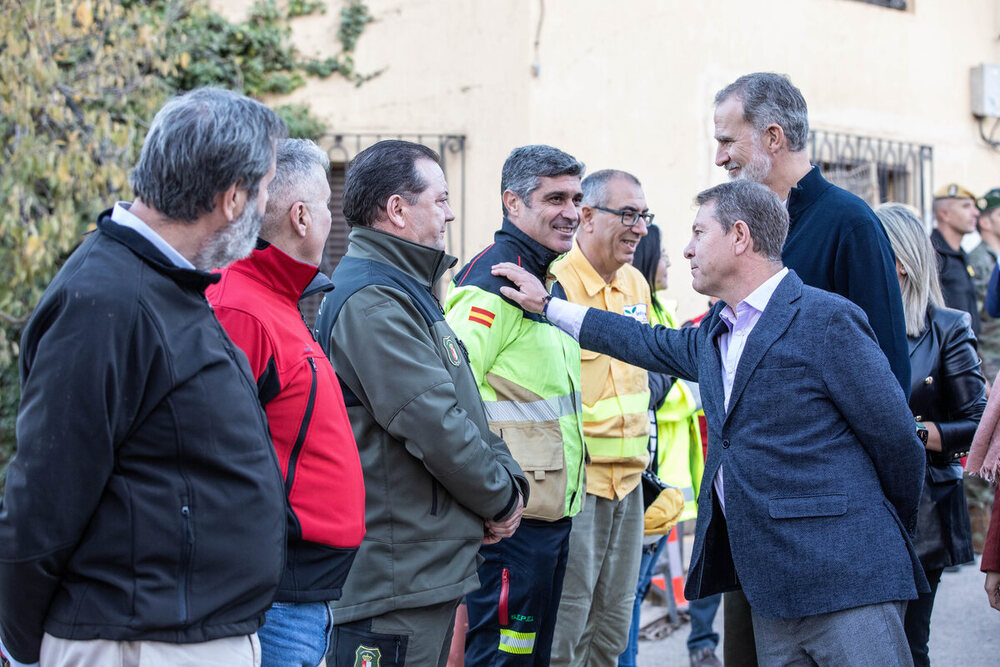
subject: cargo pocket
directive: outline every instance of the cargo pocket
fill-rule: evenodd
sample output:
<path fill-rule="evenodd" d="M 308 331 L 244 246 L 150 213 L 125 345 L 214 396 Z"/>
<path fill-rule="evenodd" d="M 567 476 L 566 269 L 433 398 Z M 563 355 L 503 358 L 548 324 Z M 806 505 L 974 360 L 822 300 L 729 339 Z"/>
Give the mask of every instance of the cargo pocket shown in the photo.
<path fill-rule="evenodd" d="M 529 482 L 529 498 L 523 517 L 550 521 L 560 519 L 565 515 L 567 478 L 561 428 L 558 420 L 543 422 L 491 422 L 490 427 L 504 439 L 513 457 L 519 464 Z"/>

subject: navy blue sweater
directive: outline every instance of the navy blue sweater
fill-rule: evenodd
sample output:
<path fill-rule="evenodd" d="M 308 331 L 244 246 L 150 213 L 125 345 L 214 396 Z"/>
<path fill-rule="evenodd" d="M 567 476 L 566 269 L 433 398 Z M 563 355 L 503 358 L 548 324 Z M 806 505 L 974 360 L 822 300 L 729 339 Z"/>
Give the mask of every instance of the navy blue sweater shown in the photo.
<path fill-rule="evenodd" d="M 864 311 L 893 372 L 908 397 L 910 386 L 910 368 L 902 302 L 895 267 L 895 257 L 886 233 L 871 208 L 859 197 L 826 181 L 815 165 L 790 192 L 788 202 L 790 226 L 782 257 L 785 265 L 794 270 L 805 284 L 839 294 L 855 303 Z M 850 363 L 850 350 L 844 350 L 844 363 Z"/>

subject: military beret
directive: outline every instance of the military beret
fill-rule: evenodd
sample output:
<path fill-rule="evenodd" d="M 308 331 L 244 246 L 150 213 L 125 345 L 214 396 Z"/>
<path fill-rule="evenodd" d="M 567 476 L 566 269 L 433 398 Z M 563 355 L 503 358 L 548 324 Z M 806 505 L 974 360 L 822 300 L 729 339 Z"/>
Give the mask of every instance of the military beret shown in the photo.
<path fill-rule="evenodd" d="M 981 211 L 985 212 L 997 207 L 1000 206 L 1000 188 L 994 188 L 987 192 L 984 196 L 979 198 L 977 202 L 977 206 Z"/>
<path fill-rule="evenodd" d="M 972 192 L 960 185 L 955 183 L 949 183 L 937 189 L 934 194 L 934 199 L 961 198 L 968 198 L 976 201 L 977 197 Z"/>

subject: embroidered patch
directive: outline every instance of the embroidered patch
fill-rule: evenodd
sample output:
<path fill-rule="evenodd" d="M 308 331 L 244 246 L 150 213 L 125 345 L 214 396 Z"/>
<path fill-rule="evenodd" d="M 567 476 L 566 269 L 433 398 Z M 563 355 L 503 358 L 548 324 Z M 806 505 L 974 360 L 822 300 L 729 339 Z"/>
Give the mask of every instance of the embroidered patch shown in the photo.
<path fill-rule="evenodd" d="M 476 307 L 472 307 L 470 311 L 469 320 L 486 326 L 486 327 L 490 329 L 495 318 L 495 314 L 485 309 Z"/>
<path fill-rule="evenodd" d="M 379 667 L 381 654 L 380 649 L 359 645 L 356 651 L 356 657 L 354 667 Z"/>
<path fill-rule="evenodd" d="M 644 324 L 648 324 L 647 307 L 643 302 L 638 304 L 630 305 L 626 305 L 623 311 L 623 315 L 630 317 Z"/>
<path fill-rule="evenodd" d="M 461 359 L 456 346 L 455 342 L 451 336 L 447 336 L 442 339 L 442 343 L 450 363 L 455 366 L 460 366 L 461 362 Z"/>

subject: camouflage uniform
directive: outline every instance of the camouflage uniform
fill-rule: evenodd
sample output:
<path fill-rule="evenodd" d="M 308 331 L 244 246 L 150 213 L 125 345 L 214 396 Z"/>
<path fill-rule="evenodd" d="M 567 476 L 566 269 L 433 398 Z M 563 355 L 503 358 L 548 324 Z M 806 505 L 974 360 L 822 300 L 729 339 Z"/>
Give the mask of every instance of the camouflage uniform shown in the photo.
<path fill-rule="evenodd" d="M 974 272 L 973 281 L 976 291 L 978 307 L 982 325 L 978 338 L 978 350 L 983 362 L 983 370 L 988 382 L 992 383 L 1000 369 L 1000 319 L 991 318 L 983 307 L 987 286 L 993 269 L 997 264 L 997 254 L 985 243 L 981 243 L 968 254 L 968 263 Z"/>

